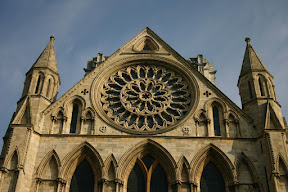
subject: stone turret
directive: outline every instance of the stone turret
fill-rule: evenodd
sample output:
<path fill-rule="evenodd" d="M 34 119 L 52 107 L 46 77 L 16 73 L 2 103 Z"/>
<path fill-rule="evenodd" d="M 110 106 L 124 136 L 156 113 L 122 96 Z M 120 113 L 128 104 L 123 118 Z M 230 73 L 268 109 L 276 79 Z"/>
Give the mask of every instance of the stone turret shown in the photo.
<path fill-rule="evenodd" d="M 245 38 L 246 43 L 247 43 L 240 75 L 238 81 L 238 86 L 241 99 L 242 105 L 243 110 L 254 120 L 256 127 L 265 127 L 267 122 L 266 122 L 269 105 L 271 107 L 276 115 L 275 116 L 283 128 L 283 119 L 281 113 L 281 109 L 276 99 L 275 88 L 273 78 L 274 78 L 268 70 L 255 51 L 250 43 L 250 38 Z"/>
<path fill-rule="evenodd" d="M 60 83 L 60 79 L 57 64 L 53 41 L 55 40 L 55 36 L 51 36 L 50 41 L 46 47 L 32 66 L 26 74 L 26 78 L 24 84 L 24 86 L 21 99 L 20 99 L 17 104 L 16 117 L 19 111 L 27 114 L 20 118 L 20 120 L 16 123 L 30 123 L 37 122 L 37 116 L 39 116 L 39 112 L 43 111 L 49 105 L 56 100 L 56 97 L 59 89 Z"/>

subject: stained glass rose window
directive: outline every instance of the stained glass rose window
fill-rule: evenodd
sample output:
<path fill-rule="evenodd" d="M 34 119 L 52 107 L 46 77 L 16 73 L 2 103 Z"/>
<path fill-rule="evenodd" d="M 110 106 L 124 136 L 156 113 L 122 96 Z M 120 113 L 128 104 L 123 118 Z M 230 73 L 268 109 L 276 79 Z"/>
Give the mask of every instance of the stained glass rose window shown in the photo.
<path fill-rule="evenodd" d="M 162 129 L 174 124 L 185 116 L 191 103 L 191 93 L 187 84 L 180 75 L 169 69 L 167 69 L 161 66 L 147 65 L 138 65 L 124 68 L 111 75 L 108 80 L 104 84 L 101 93 L 101 104 L 107 116 L 117 124 L 131 130 L 145 131 L 147 132 Z"/>

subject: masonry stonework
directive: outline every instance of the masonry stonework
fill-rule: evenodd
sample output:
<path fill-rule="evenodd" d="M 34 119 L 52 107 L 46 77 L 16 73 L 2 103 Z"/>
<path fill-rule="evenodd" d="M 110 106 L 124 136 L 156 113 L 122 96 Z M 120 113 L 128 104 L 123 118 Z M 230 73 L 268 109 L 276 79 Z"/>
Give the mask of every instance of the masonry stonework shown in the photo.
<path fill-rule="evenodd" d="M 0 162 L 1 167 L 0 184 L 1 191 L 32 192 L 67 192 L 81 191 L 114 192 L 149 191 L 189 192 L 222 191 L 240 192 L 244 191 L 267 192 L 287 192 L 288 188 L 287 125 L 281 113 L 281 108 L 276 99 L 273 78 L 251 45 L 249 37 L 245 40 L 247 44 L 238 83 L 239 91 L 242 103 L 242 109 L 235 104 L 215 86 L 215 73 L 213 63 L 209 63 L 202 55 L 186 60 L 175 51 L 150 29 L 146 28 L 109 57 L 98 54 L 96 58 L 88 62 L 84 77 L 60 98 L 56 99 L 60 84 L 60 80 L 54 48 L 54 37 L 52 36 L 47 46 L 27 73 L 22 94 L 5 136 Z"/>

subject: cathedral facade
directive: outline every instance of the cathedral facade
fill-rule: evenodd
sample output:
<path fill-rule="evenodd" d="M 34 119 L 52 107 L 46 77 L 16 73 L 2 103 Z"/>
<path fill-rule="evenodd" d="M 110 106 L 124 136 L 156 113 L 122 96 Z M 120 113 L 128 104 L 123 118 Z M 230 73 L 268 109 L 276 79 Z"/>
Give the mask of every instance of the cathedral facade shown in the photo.
<path fill-rule="evenodd" d="M 259 192 L 287 192 L 288 186 L 287 124 L 281 113 L 281 107 L 275 95 L 273 78 L 251 45 L 249 37 L 245 39 L 247 44 L 238 83 L 242 106 L 242 110 L 215 86 L 215 72 L 212 64 L 200 55 L 194 58 L 185 59 L 174 50 L 150 29 L 146 28 L 109 57 L 99 54 L 86 64 L 85 77 L 59 98 L 56 99 L 60 84 L 60 79 L 54 49 L 54 37 L 50 36 L 50 42 L 27 73 L 22 94 L 5 136 L 0 162 L 0 191 L 33 192 L 170 192 L 244 192 L 248 191 Z"/>

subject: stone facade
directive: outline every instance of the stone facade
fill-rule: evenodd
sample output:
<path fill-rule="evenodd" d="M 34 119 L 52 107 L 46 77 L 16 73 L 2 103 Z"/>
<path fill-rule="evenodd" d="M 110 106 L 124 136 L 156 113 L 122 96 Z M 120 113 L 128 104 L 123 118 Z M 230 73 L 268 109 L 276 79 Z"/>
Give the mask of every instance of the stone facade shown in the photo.
<path fill-rule="evenodd" d="M 222 177 L 225 191 L 240 192 L 244 191 L 271 192 L 283 192 L 288 190 L 288 167 L 286 131 L 287 125 L 281 113 L 281 108 L 276 99 L 273 78 L 250 44 L 250 38 L 246 39 L 247 45 L 238 84 L 242 105 L 242 110 L 237 106 L 214 85 L 216 71 L 213 68 L 213 63 L 209 63 L 202 55 L 186 60 L 148 28 L 146 28 L 109 57 L 105 57 L 101 54 L 88 63 L 85 76 L 64 95 L 56 99 L 60 83 L 54 48 L 54 37 L 52 36 L 48 45 L 26 75 L 23 92 L 6 133 L 0 161 L 1 167 L 0 176 L 1 180 L 0 187 L 2 191 L 33 192 L 65 192 L 72 191 L 74 174 L 83 161 L 88 162 L 91 170 L 94 191 L 121 192 L 131 191 L 131 175 L 136 165 L 140 167 L 145 179 L 145 191 L 153 191 L 154 173 L 158 167 L 164 171 L 162 176 L 166 183 L 163 191 L 192 192 L 204 191 L 204 170 L 212 163 Z M 147 156 L 154 161 L 149 167 L 146 163 Z"/>

